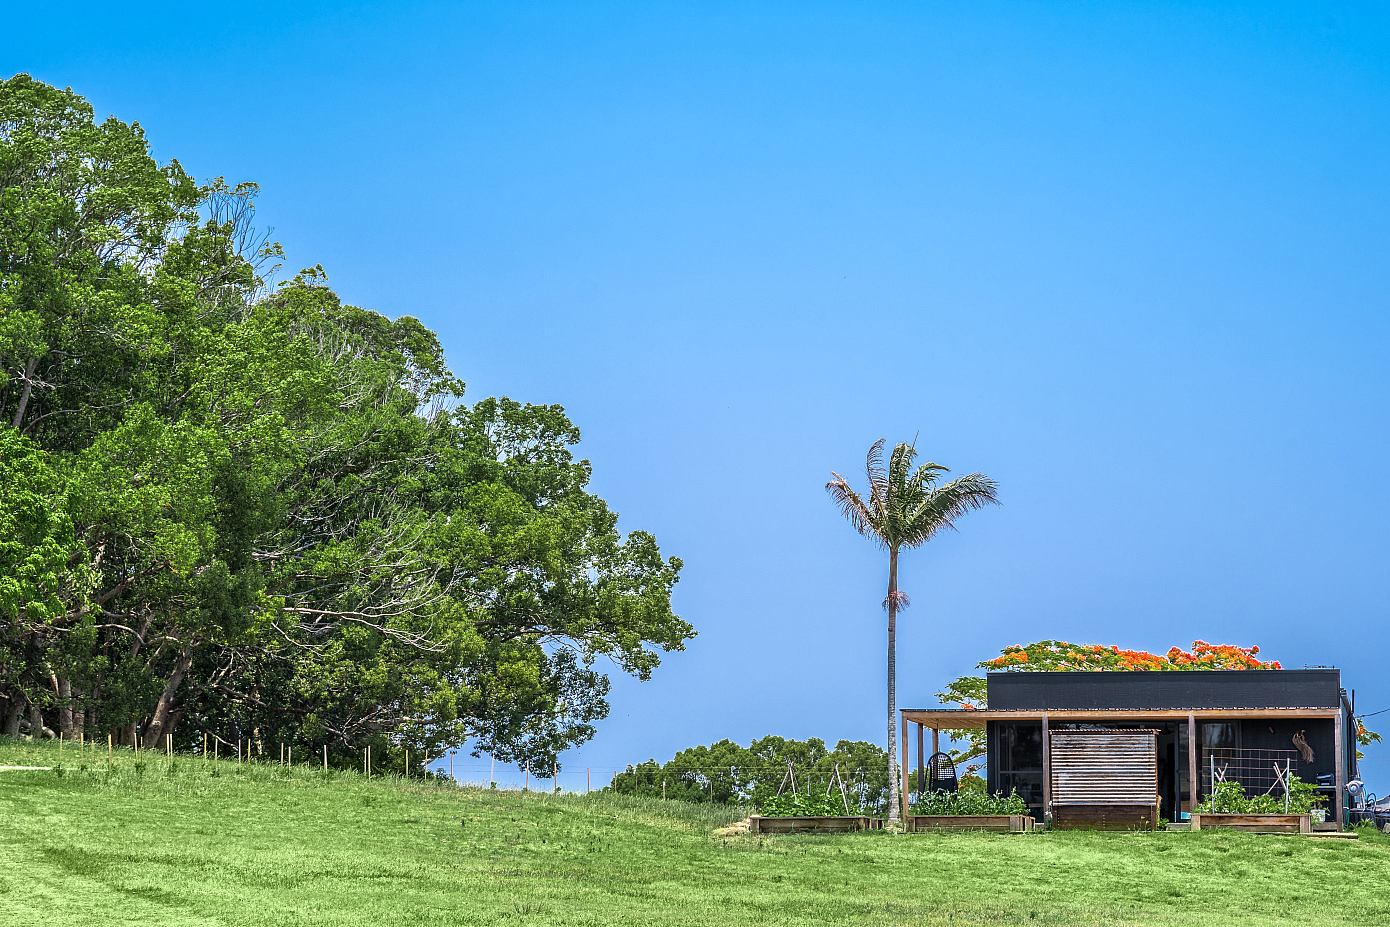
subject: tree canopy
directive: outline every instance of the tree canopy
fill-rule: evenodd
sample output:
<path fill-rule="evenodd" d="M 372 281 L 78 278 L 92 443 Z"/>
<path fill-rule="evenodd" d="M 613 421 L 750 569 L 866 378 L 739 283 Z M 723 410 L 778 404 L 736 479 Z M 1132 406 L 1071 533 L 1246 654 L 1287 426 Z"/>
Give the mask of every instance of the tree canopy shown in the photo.
<path fill-rule="evenodd" d="M 798 793 L 825 794 L 828 790 L 839 796 L 839 783 L 843 783 L 854 814 L 880 814 L 887 810 L 889 792 L 887 759 L 883 748 L 869 742 L 840 740 L 831 748 L 819 737 L 801 741 L 770 735 L 754 740 L 746 747 L 727 739 L 681 750 L 666 764 L 652 760 L 631 766 L 614 776 L 608 788 L 612 792 L 725 804 L 759 803 L 793 787 L 787 771 L 790 765 Z"/>
<path fill-rule="evenodd" d="M 342 303 L 317 266 L 273 287 L 267 282 L 283 251 L 255 228 L 255 184 L 196 183 L 176 160 L 158 164 L 138 123 L 98 119 L 82 97 L 21 75 L 0 83 L 0 728 L 6 733 L 114 735 L 121 742 L 217 737 L 326 746 L 344 763 L 359 746 L 410 747 L 420 756 L 468 741 L 504 760 L 549 770 L 558 751 L 592 737 L 594 721 L 606 715 L 610 667 L 644 679 L 695 633 L 671 608 L 680 565 L 645 532 L 620 533 L 615 512 L 588 489 L 591 465 L 573 454 L 580 433 L 561 407 L 487 398 L 469 405 L 434 333 L 412 317 L 393 318 Z"/>

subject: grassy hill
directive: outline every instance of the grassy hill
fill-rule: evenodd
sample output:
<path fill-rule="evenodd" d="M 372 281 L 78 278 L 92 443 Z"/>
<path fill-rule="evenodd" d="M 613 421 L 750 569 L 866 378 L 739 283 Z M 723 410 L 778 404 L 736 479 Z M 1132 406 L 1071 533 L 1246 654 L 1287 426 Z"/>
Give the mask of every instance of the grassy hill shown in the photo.
<path fill-rule="evenodd" d="M 839 837 L 718 837 L 712 832 L 735 814 L 709 807 L 620 797 L 523 795 L 293 768 L 146 756 L 140 765 L 128 750 L 108 769 L 104 751 L 0 741 L 0 764 L 52 766 L 48 771 L 0 771 L 0 923 L 8 925 L 450 925 L 1004 924 L 1110 925 L 1390 924 L 1390 840 L 1377 836 L 1350 841 L 1223 834 L 856 835 Z"/>

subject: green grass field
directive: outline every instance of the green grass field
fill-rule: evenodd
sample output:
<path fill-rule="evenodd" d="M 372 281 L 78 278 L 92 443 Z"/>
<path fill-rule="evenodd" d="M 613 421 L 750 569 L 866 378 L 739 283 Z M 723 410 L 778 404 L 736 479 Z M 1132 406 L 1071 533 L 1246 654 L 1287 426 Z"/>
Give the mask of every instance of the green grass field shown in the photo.
<path fill-rule="evenodd" d="M 128 750 L 108 769 L 104 748 L 82 755 L 72 746 L 0 742 L 0 764 L 54 766 L 52 771 L 0 771 L 0 923 L 7 925 L 483 925 L 975 924 L 1128 925 L 1390 924 L 1390 839 L 1372 834 L 1354 842 L 1214 833 L 977 835 L 860 834 L 836 837 L 717 837 L 713 831 L 736 815 L 718 808 L 619 797 L 522 795 L 287 768 L 147 756 L 140 767 Z"/>

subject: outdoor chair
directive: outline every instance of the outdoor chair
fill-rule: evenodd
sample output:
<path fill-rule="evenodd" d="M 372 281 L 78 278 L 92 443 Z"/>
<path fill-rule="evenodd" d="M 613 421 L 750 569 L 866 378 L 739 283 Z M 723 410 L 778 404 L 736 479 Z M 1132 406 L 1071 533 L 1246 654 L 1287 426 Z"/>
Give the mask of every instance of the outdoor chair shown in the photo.
<path fill-rule="evenodd" d="M 928 762 L 928 771 L 929 775 L 928 790 L 934 792 L 938 791 L 953 792 L 958 791 L 958 782 L 955 765 L 949 754 L 941 751 L 932 755 Z"/>

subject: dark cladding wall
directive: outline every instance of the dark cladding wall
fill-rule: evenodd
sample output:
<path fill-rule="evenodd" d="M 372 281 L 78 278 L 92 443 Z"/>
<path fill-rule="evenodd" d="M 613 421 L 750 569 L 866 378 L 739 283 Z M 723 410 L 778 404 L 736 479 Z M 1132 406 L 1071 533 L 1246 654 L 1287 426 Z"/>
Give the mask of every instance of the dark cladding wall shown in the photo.
<path fill-rule="evenodd" d="M 1335 669 L 1269 670 L 1114 672 L 1003 672 L 988 674 L 988 706 L 992 709 L 1200 709 L 1223 708 L 1336 708 L 1340 706 L 1340 672 Z"/>

